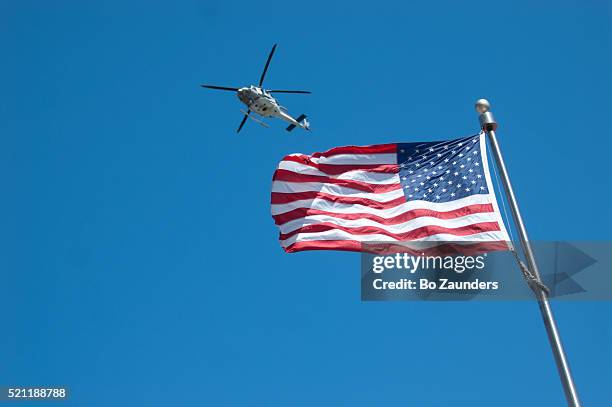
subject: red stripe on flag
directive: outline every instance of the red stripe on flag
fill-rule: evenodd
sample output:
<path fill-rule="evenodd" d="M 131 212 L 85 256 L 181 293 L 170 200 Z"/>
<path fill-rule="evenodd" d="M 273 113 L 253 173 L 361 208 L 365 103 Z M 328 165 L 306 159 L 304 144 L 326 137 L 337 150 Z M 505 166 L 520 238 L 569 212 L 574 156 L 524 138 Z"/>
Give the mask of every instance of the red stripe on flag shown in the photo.
<path fill-rule="evenodd" d="M 320 153 L 315 153 L 311 156 L 317 158 L 324 157 L 329 157 L 334 155 L 345 154 L 375 154 L 396 153 L 397 149 L 397 144 L 393 143 L 394 144 L 386 144 L 367 146 L 346 146 L 333 148 L 327 151 Z"/>
<path fill-rule="evenodd" d="M 353 235 L 364 235 L 375 234 L 384 235 L 399 240 L 411 240 L 423 238 L 438 234 L 448 234 L 456 236 L 465 236 L 484 232 L 501 231 L 497 222 L 486 222 L 476 223 L 456 228 L 450 228 L 434 225 L 423 226 L 407 232 L 401 233 L 392 233 L 385 229 L 373 226 L 349 227 L 342 226 L 328 222 L 322 222 L 317 224 L 307 225 L 286 234 L 280 234 L 279 239 L 283 240 L 300 233 L 318 233 L 333 230 L 340 230 Z"/>
<path fill-rule="evenodd" d="M 277 169 L 272 180 L 292 182 L 315 182 L 332 184 L 346 187 L 366 192 L 377 193 L 383 193 L 401 189 L 402 188 L 400 183 L 394 184 L 372 184 L 360 181 L 333 178 L 322 176 L 304 174 L 300 174 L 287 170 Z"/>
<path fill-rule="evenodd" d="M 312 215 L 324 215 L 336 218 L 351 220 L 368 219 L 379 223 L 383 225 L 392 225 L 406 222 L 421 217 L 432 217 L 440 219 L 453 219 L 473 214 L 494 212 L 493 204 L 475 204 L 449 211 L 441 212 L 428 209 L 416 209 L 405 212 L 390 218 L 385 218 L 375 215 L 367 213 L 338 213 L 309 208 L 298 208 L 288 212 L 273 216 L 277 225 L 281 225 L 290 221 Z"/>
<path fill-rule="evenodd" d="M 351 165 L 340 165 L 316 163 L 311 160 L 310 157 L 302 155 L 297 156 L 293 155 L 291 156 L 287 156 L 281 161 L 289 161 L 298 163 L 315 168 L 330 175 L 337 175 L 356 170 L 381 173 L 399 173 L 399 166 L 396 164 L 373 164 Z"/>
<path fill-rule="evenodd" d="M 285 193 L 272 192 L 271 197 L 271 204 L 285 204 L 300 200 L 320 199 L 340 204 L 356 204 L 378 209 L 389 209 L 400 205 L 406 203 L 406 199 L 402 196 L 386 202 L 380 202 L 365 198 L 356 198 L 329 194 L 316 191 L 311 191 L 307 192 Z"/>
<path fill-rule="evenodd" d="M 371 243 L 361 242 L 353 240 L 321 240 L 317 241 L 307 241 L 297 242 L 285 248 L 285 252 L 291 253 L 295 252 L 315 250 L 336 250 L 345 251 L 366 252 L 383 255 L 398 253 L 411 253 L 417 255 L 434 256 L 455 255 L 459 254 L 464 255 L 475 255 L 486 252 L 495 251 L 504 251 L 509 250 L 508 243 L 504 241 L 476 242 L 469 244 L 460 244 L 446 243 L 430 248 L 422 250 L 413 250 L 399 243 L 383 242 Z"/>

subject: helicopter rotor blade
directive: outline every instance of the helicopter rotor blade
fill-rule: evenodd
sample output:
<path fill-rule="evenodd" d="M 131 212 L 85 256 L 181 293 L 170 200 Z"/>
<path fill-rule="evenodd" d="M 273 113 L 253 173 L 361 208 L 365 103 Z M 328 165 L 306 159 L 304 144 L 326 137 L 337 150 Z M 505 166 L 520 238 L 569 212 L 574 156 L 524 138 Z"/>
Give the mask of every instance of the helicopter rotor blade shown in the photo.
<path fill-rule="evenodd" d="M 221 90 L 234 91 L 238 91 L 239 89 L 240 88 L 228 87 L 219 86 L 211 85 L 206 85 L 202 84 L 201 87 L 212 89 Z"/>
<path fill-rule="evenodd" d="M 264 79 L 268 69 L 269 65 L 274 53 L 277 46 L 277 44 L 274 44 L 266 62 L 265 66 L 260 79 L 259 83 L 259 87 L 261 87 L 263 83 Z"/>
<path fill-rule="evenodd" d="M 284 93 L 303 94 L 309 94 L 313 93 L 309 91 L 297 90 L 267 90 L 267 92 L 272 93 Z"/>
<path fill-rule="evenodd" d="M 251 111 L 250 112 L 250 108 L 244 116 L 237 130 L 237 133 L 241 131 L 241 130 L 248 118 Z"/>

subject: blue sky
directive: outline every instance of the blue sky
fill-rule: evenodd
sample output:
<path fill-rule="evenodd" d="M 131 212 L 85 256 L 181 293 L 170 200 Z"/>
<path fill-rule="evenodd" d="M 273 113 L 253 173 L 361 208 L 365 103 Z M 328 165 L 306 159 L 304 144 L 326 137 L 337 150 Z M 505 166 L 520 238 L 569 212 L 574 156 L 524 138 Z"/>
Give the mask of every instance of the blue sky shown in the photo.
<path fill-rule="evenodd" d="M 69 385 L 74 406 L 143 405 L 280 406 L 345 405 L 350 406 L 563 405 L 563 396 L 536 303 L 361 303 L 358 253 L 312 252 L 287 255 L 280 249 L 269 206 L 271 175 L 277 163 L 286 153 L 321 151 L 338 145 L 433 140 L 471 135 L 479 130 L 473 101 L 488 97 L 500 124 L 499 135 L 531 239 L 608 239 L 611 222 L 605 209 L 610 198 L 609 139 L 612 6 L 605 1 L 412 2 L 134 2 L 0 2 L 0 83 L 0 177 L 3 188 L 0 268 L 3 333 L 0 338 L 0 385 Z M 567 303 L 553 304 L 584 405 L 605 406 L 612 404 L 611 303 Z M 265 82 L 270 87 L 312 89 L 313 95 L 285 95 L 279 99 L 293 113 L 309 113 L 314 131 L 286 133 L 277 121 L 266 130 L 251 122 L 236 136 L 241 106 L 233 94 L 200 89 L 200 82 L 240 87 L 257 81 L 272 43 L 280 44 Z"/>

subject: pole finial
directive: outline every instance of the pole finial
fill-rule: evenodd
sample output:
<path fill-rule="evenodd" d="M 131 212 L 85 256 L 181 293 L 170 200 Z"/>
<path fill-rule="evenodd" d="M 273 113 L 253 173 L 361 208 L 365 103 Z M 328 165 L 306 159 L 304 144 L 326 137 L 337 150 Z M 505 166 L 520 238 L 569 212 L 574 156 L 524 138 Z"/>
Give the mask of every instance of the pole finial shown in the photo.
<path fill-rule="evenodd" d="M 489 111 L 490 107 L 490 103 L 485 99 L 479 99 L 475 105 L 476 111 L 480 114 L 479 118 L 481 127 L 484 131 L 494 131 L 497 127 L 497 123 L 494 118 L 491 112 Z"/>
<path fill-rule="evenodd" d="M 489 111 L 490 107 L 490 103 L 485 99 L 480 99 L 476 102 L 475 107 L 477 112 L 481 114 L 486 112 Z"/>

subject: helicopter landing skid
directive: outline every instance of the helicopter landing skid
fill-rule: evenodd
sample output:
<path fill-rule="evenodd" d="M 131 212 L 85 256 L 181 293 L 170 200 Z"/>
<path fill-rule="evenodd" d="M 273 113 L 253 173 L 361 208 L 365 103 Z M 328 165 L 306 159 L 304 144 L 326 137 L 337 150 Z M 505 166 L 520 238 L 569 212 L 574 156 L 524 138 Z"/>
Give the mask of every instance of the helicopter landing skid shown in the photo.
<path fill-rule="evenodd" d="M 240 111 L 247 116 L 247 117 L 256 122 L 262 126 L 266 128 L 269 128 L 269 125 L 268 125 L 264 122 L 250 115 L 250 112 L 245 111 L 241 109 Z"/>

